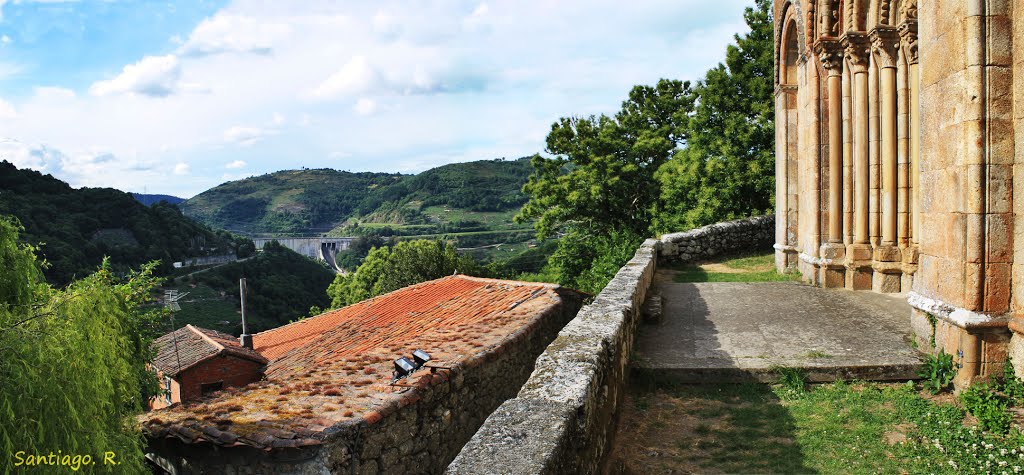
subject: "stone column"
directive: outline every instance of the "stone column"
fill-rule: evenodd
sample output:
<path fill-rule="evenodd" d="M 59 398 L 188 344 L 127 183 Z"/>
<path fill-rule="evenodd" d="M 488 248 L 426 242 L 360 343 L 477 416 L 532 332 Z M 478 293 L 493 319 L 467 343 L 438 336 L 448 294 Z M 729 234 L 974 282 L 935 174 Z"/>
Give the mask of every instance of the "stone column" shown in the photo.
<path fill-rule="evenodd" d="M 828 90 L 828 134 L 829 186 L 828 219 L 828 240 L 821 248 L 821 284 L 826 287 L 840 287 L 845 285 L 845 270 L 844 266 L 845 248 L 843 244 L 842 185 L 842 80 L 843 56 L 841 47 L 838 41 L 831 39 L 821 39 L 815 45 L 815 51 L 823 66 L 828 72 L 827 84 Z"/>
<path fill-rule="evenodd" d="M 776 203 L 775 261 L 777 271 L 781 273 L 786 270 L 786 253 L 784 247 L 788 244 L 786 239 L 788 224 L 788 167 L 788 163 L 787 117 L 788 113 L 785 93 L 778 84 L 775 89 L 776 143 L 776 171 L 775 175 L 776 185 L 775 199 Z"/>
<path fill-rule="evenodd" d="M 853 154 L 854 147 L 852 134 L 853 104 L 856 100 L 852 91 L 852 81 L 848 59 L 842 75 L 842 111 L 843 119 L 842 123 L 843 143 L 843 188 L 842 200 L 843 206 L 843 231 L 844 244 L 848 247 L 853 241 L 853 224 L 854 216 L 853 181 L 854 177 L 853 166 Z"/>
<path fill-rule="evenodd" d="M 884 26 L 877 26 L 870 34 L 876 61 L 879 66 L 881 171 L 882 179 L 881 206 L 881 243 L 874 251 L 875 273 L 873 287 L 875 291 L 888 293 L 900 291 L 902 275 L 901 254 L 897 244 L 898 205 L 897 174 L 897 127 L 896 64 L 899 41 L 895 28 Z"/>
<path fill-rule="evenodd" d="M 848 33 L 842 40 L 845 56 L 853 75 L 853 95 L 854 99 L 852 120 L 854 165 L 853 167 L 854 225 L 852 245 L 847 248 L 847 287 L 856 290 L 871 289 L 871 256 L 872 250 L 869 240 L 869 115 L 868 70 L 870 55 L 870 43 L 867 35 L 856 33 Z"/>
<path fill-rule="evenodd" d="M 916 248 L 920 241 L 920 210 L 919 206 L 920 188 L 920 137 L 921 133 L 920 124 L 921 120 L 920 113 L 918 49 L 917 42 L 917 19 L 909 19 L 900 25 L 899 32 L 901 39 L 901 45 L 908 65 L 907 78 L 907 91 L 909 100 L 908 104 L 910 180 L 911 195 L 910 202 L 910 235 L 912 247 Z"/>
<path fill-rule="evenodd" d="M 898 27 L 901 40 L 901 47 L 906 61 L 907 73 L 907 105 L 908 109 L 907 118 L 909 175 L 909 245 L 903 252 L 904 272 L 904 290 L 912 290 L 914 277 L 917 272 L 919 257 L 920 225 L 920 148 L 921 132 L 920 89 L 917 29 L 917 19 L 909 18 Z"/>

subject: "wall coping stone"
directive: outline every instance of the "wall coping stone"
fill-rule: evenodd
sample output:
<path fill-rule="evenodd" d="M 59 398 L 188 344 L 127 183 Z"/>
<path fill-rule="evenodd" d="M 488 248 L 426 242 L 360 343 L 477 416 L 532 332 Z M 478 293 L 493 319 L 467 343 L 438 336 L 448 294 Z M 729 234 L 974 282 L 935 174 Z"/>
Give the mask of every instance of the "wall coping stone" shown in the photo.
<path fill-rule="evenodd" d="M 449 474 L 548 474 L 600 472 L 611 447 L 618 413 L 628 376 L 628 363 L 641 311 L 659 259 L 687 260 L 754 247 L 770 249 L 774 239 L 774 214 L 719 223 L 684 232 L 665 234 L 659 239 L 647 239 L 600 293 L 567 324 L 537 360 L 535 369 L 516 397 L 506 401 L 494 411 L 445 471 Z M 723 237 L 729 242 L 707 246 L 705 253 L 684 251 L 687 246 L 704 246 L 704 242 Z"/>

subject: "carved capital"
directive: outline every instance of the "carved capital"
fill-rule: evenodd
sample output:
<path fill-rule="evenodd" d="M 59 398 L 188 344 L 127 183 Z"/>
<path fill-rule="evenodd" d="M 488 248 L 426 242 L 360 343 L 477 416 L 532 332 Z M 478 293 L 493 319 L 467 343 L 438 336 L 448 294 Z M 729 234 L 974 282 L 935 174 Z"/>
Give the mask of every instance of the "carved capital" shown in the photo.
<path fill-rule="evenodd" d="M 893 68 L 897 67 L 898 51 L 900 47 L 900 38 L 896 28 L 885 26 L 878 26 L 871 31 L 870 36 L 873 51 L 877 62 L 880 68 Z"/>
<path fill-rule="evenodd" d="M 902 41 L 902 44 L 905 49 L 905 53 L 908 63 L 913 64 L 918 64 L 918 45 L 917 22 L 916 18 L 909 18 L 899 25 L 898 31 Z"/>
<path fill-rule="evenodd" d="M 776 96 L 778 96 L 789 93 L 795 93 L 799 90 L 797 85 L 784 85 L 780 84 L 775 86 L 775 90 L 774 91 Z"/>
<path fill-rule="evenodd" d="M 854 74 L 867 72 L 867 68 L 870 60 L 870 42 L 868 36 L 863 33 L 846 33 L 841 40 L 841 45 L 845 54 L 845 57 L 849 64 Z"/>
<path fill-rule="evenodd" d="M 843 57 L 843 51 L 839 41 L 832 39 L 819 39 L 814 46 L 814 50 L 822 65 L 828 72 L 829 76 L 838 75 L 842 73 Z"/>

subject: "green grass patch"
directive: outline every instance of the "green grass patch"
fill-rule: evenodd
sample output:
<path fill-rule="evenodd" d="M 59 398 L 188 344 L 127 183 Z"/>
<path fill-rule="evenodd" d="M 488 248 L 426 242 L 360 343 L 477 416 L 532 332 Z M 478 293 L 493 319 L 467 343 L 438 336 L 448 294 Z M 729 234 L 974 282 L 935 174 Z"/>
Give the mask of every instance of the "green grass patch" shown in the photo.
<path fill-rule="evenodd" d="M 677 271 L 674 277 L 674 282 L 685 283 L 708 282 L 778 282 L 799 280 L 799 274 L 792 273 L 780 274 L 775 271 L 774 253 L 744 254 L 732 257 L 726 257 L 716 261 L 696 264 L 688 264 L 671 266 L 667 268 Z"/>
<path fill-rule="evenodd" d="M 635 414 L 636 403 L 626 405 L 617 437 L 615 463 L 627 473 L 642 473 L 645 467 L 658 466 L 676 473 L 708 472 L 749 473 L 1016 473 L 1024 468 L 1024 435 L 1015 428 L 1004 434 L 983 429 L 965 421 L 965 410 L 948 399 L 933 399 L 912 384 L 854 383 L 840 382 L 815 386 L 796 394 L 783 385 L 714 385 L 632 384 L 626 401 L 644 398 L 644 414 Z"/>
<path fill-rule="evenodd" d="M 680 283 L 719 282 L 785 282 L 798 280 L 791 275 L 787 274 L 779 274 L 773 270 L 771 271 L 738 273 L 716 272 L 711 272 L 698 268 L 689 269 L 681 271 L 675 275 L 674 281 Z"/>
<path fill-rule="evenodd" d="M 221 293 L 204 284 L 200 284 L 195 287 L 184 285 L 176 287 L 180 293 L 189 293 L 179 300 L 180 310 L 174 314 L 174 326 L 180 328 L 187 324 L 228 333 L 234 333 L 240 326 L 240 315 L 238 306 L 230 296 L 222 296 Z M 170 322 L 167 322 L 168 331 L 171 331 Z"/>

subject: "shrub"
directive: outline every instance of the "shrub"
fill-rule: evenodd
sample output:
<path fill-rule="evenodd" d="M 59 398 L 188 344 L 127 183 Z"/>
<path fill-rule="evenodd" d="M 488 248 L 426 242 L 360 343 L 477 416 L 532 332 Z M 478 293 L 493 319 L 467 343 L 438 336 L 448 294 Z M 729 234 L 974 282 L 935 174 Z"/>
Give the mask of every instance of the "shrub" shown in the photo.
<path fill-rule="evenodd" d="M 1011 417 L 1007 410 L 1009 402 L 1008 397 L 998 392 L 997 388 L 987 383 L 979 383 L 971 386 L 960 395 L 961 400 L 967 410 L 978 419 L 981 429 L 1001 434 L 1005 433 L 1010 429 Z"/>

